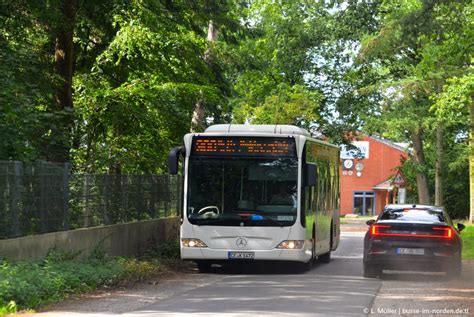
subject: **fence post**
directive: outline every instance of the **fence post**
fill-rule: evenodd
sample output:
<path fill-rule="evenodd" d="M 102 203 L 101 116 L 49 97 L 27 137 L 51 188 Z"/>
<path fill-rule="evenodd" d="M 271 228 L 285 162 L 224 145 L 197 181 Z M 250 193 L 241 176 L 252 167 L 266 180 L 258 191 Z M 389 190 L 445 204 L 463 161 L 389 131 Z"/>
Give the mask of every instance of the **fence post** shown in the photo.
<path fill-rule="evenodd" d="M 170 197 L 169 193 L 170 185 L 170 177 L 169 175 L 165 175 L 164 178 L 164 184 L 162 194 L 163 192 L 164 206 L 164 215 L 166 218 L 169 214 L 169 201 Z"/>
<path fill-rule="evenodd" d="M 26 234 L 37 233 L 38 228 L 36 223 L 38 216 L 36 211 L 38 207 L 37 194 L 36 196 L 37 190 L 36 181 L 34 173 L 35 169 L 34 164 L 30 163 L 23 163 L 23 186 L 24 191 L 22 197 L 22 216 L 28 221 L 24 221 L 21 225 L 22 229 L 22 234 Z"/>
<path fill-rule="evenodd" d="M 102 212 L 102 221 L 104 225 L 108 225 L 110 222 L 108 215 L 109 205 L 109 180 L 110 182 L 109 176 L 108 174 L 104 174 L 104 191 L 103 189 L 104 196 L 103 194 L 104 200 Z"/>
<path fill-rule="evenodd" d="M 19 205 L 21 197 L 21 189 L 22 181 L 21 183 L 22 171 L 22 163 L 18 161 L 13 161 L 14 167 L 13 186 L 11 186 L 10 195 L 11 193 L 11 204 L 10 208 L 11 214 L 11 232 L 14 237 L 21 235 L 19 223 L 20 219 L 19 214 Z"/>
<path fill-rule="evenodd" d="M 129 177 L 125 175 L 120 175 L 120 176 L 122 187 L 121 186 L 122 192 L 122 206 L 123 204 L 122 215 L 123 215 L 122 220 L 123 222 L 127 222 L 128 220 L 128 215 L 129 211 L 128 204 L 128 194 L 127 189 L 128 191 L 128 185 Z"/>
<path fill-rule="evenodd" d="M 8 167 L 6 164 L 2 164 L 2 167 L 5 166 L 5 170 L 4 174 L 0 174 L 0 180 L 2 181 L 0 185 L 0 214 L 2 217 L 2 219 L 0 219 L 0 238 L 7 238 L 8 236 L 7 227 L 8 229 L 8 204 L 7 200 L 8 194 L 7 196 L 8 186 Z"/>
<path fill-rule="evenodd" d="M 157 190 L 157 178 L 154 174 L 149 177 L 150 181 L 150 208 L 151 206 L 150 215 L 152 219 L 155 219 L 156 217 L 156 207 L 155 209 Z"/>
<path fill-rule="evenodd" d="M 89 198 L 89 184 L 88 180 L 89 180 L 88 174 L 85 174 L 84 176 L 83 195 L 85 195 L 85 199 L 84 218 L 84 227 L 86 228 L 90 226 L 90 221 Z"/>
<path fill-rule="evenodd" d="M 138 181 L 137 188 L 138 186 L 137 192 L 136 203 L 137 215 L 138 221 L 141 221 L 143 208 L 143 203 L 142 183 L 143 179 L 141 175 L 138 175 L 137 178 L 137 183 Z"/>
<path fill-rule="evenodd" d="M 62 183 L 63 191 L 63 230 L 69 230 L 70 226 L 70 222 L 69 203 L 69 184 L 70 164 L 68 163 L 64 163 L 63 174 L 63 185 Z"/>
<path fill-rule="evenodd" d="M 39 164 L 40 191 L 40 233 L 44 233 L 48 231 L 48 222 L 47 224 L 48 219 L 47 200 L 48 202 L 47 191 L 47 184 L 48 186 L 45 164 L 42 160 Z"/>

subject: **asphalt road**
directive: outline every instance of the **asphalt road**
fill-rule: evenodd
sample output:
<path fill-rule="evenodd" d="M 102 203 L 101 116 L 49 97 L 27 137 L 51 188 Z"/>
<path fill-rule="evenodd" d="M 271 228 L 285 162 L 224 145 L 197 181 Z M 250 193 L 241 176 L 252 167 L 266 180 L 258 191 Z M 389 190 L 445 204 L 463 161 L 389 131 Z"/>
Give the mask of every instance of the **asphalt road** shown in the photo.
<path fill-rule="evenodd" d="M 389 272 L 379 279 L 362 278 L 362 264 L 363 236 L 367 226 L 351 227 L 352 232 L 342 232 L 340 245 L 329 264 L 316 264 L 310 271 L 302 273 L 274 263 L 231 268 L 215 268 L 212 274 L 182 273 L 172 274 L 121 290 L 106 291 L 75 297 L 48 308 L 40 316 L 145 316 L 187 316 L 191 314 L 205 316 L 370 316 L 472 316 L 474 312 L 474 261 L 463 261 L 463 275 L 457 280 L 446 280 L 442 273 L 429 274 L 417 273 L 394 274 Z"/>
<path fill-rule="evenodd" d="M 211 274 L 190 274 L 182 280 L 170 281 L 160 286 L 150 288 L 146 291 L 131 292 L 83 301 L 68 303 L 56 306 L 53 310 L 43 315 L 58 316 L 98 315 L 109 316 L 122 313 L 126 316 L 186 316 L 190 314 L 206 315 L 249 316 L 286 316 L 290 315 L 307 316 L 364 316 L 372 304 L 381 285 L 381 280 L 362 278 L 362 247 L 363 233 L 342 233 L 340 246 L 333 256 L 330 264 L 316 264 L 309 272 L 299 273 L 287 267 L 278 267 L 274 264 L 265 264 L 237 269 L 218 268 Z M 150 297 L 150 293 L 156 293 Z"/>
<path fill-rule="evenodd" d="M 381 284 L 379 280 L 363 279 L 362 274 L 361 256 L 362 248 L 361 234 L 345 234 L 340 248 L 335 254 L 330 264 L 319 264 L 310 271 L 304 274 L 286 274 L 278 270 L 265 275 L 265 268 L 259 267 L 250 267 L 242 273 L 231 275 L 226 274 L 226 270 L 217 270 L 217 274 L 223 274 L 225 278 L 214 283 L 186 292 L 160 303 L 150 305 L 131 314 L 135 315 L 154 315 L 179 316 L 202 313 L 208 315 L 216 315 L 225 314 L 237 316 L 242 315 L 252 316 L 259 315 L 309 315 L 313 316 L 322 315 L 363 315 L 365 308 L 370 307 L 375 296 Z"/>

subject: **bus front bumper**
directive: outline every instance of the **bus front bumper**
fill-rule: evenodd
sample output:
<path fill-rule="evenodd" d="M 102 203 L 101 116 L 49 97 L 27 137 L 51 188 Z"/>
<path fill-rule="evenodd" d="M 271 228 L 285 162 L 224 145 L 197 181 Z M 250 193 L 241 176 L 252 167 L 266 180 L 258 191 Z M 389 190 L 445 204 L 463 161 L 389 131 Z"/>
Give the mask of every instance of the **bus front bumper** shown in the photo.
<path fill-rule="evenodd" d="M 181 247 L 181 259 L 190 260 L 216 260 L 223 261 L 221 260 L 239 261 L 231 255 L 242 253 L 248 254 L 252 257 L 251 260 L 264 260 L 287 261 L 308 262 L 311 258 L 311 253 L 306 252 L 305 249 L 283 249 L 261 250 L 229 250 L 205 248 L 193 248 Z M 245 258 L 245 260 L 249 260 L 249 258 Z"/>

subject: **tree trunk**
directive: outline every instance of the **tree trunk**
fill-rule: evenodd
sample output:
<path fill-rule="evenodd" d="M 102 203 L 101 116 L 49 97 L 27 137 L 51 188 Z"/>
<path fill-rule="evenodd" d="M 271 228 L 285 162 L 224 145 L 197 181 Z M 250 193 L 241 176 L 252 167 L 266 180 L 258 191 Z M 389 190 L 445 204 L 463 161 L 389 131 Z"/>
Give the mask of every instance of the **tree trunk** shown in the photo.
<path fill-rule="evenodd" d="M 436 133 L 436 151 L 435 186 L 435 206 L 443 206 L 444 202 L 443 201 L 443 173 L 442 171 L 443 167 L 444 145 L 444 124 L 440 121 L 437 126 Z"/>
<path fill-rule="evenodd" d="M 205 125 L 205 109 L 204 102 L 202 96 L 202 91 L 199 99 L 196 103 L 193 113 L 191 123 L 191 127 L 190 132 L 198 132 L 204 129 Z M 217 28 L 212 20 L 210 20 L 208 26 L 208 34 L 207 38 L 209 42 L 209 47 L 205 53 L 204 58 L 207 64 L 212 64 L 213 55 L 212 53 L 213 45 L 217 40 Z"/>
<path fill-rule="evenodd" d="M 119 126 L 115 126 L 113 130 L 113 140 L 109 140 L 109 161 L 108 174 L 115 175 L 121 175 L 122 173 L 122 167 L 121 160 L 118 155 L 119 149 L 118 150 L 119 145 L 117 143 L 120 138 L 122 134 L 122 130 Z"/>
<path fill-rule="evenodd" d="M 428 182 L 427 177 L 424 171 L 420 168 L 418 168 L 416 177 L 418 190 L 418 196 L 419 204 L 423 204 L 428 205 L 430 204 L 430 198 L 429 193 Z M 414 157 L 415 161 L 419 167 L 423 167 L 425 163 L 424 153 L 423 149 L 422 132 L 421 128 L 411 132 L 411 135 L 413 146 Z"/>
<path fill-rule="evenodd" d="M 210 20 L 208 26 L 208 36 L 207 38 L 210 43 L 215 43 L 217 40 L 217 28 L 216 26 L 212 20 Z"/>
<path fill-rule="evenodd" d="M 60 20 L 55 30 L 55 41 L 54 64 L 55 72 L 59 79 L 55 89 L 55 104 L 53 110 L 59 116 L 57 120 L 60 121 L 59 127 L 54 131 L 56 140 L 60 140 L 57 145 L 53 146 L 49 152 L 49 159 L 53 161 L 62 162 L 69 162 L 70 138 L 74 121 L 73 115 L 72 86 L 72 81 L 75 61 L 73 37 L 77 8 L 77 4 L 76 0 L 62 0 L 60 6 Z"/>
<path fill-rule="evenodd" d="M 189 130 L 193 133 L 202 131 L 204 127 L 205 117 L 205 113 L 204 104 L 202 98 L 200 98 L 197 102 L 194 109 L 191 122 L 191 130 Z"/>
<path fill-rule="evenodd" d="M 471 224 L 474 223 L 474 104 L 473 99 L 474 101 L 474 95 L 471 95 L 471 102 L 469 107 L 470 109 L 470 117 L 469 140 L 469 161 L 470 183 L 470 215 L 469 220 Z"/>

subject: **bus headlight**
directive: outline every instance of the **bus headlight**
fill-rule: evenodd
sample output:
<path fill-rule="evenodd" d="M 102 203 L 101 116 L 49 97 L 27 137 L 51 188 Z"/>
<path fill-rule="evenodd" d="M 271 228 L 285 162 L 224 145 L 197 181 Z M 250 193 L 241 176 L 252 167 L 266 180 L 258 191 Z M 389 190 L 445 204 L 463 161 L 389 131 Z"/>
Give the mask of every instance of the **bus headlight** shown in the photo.
<path fill-rule="evenodd" d="M 300 249 L 302 248 L 304 244 L 304 240 L 285 240 L 278 245 L 277 248 L 282 249 Z"/>
<path fill-rule="evenodd" d="M 191 238 L 192 239 L 183 238 L 185 239 L 181 239 L 182 246 L 185 247 L 191 247 L 202 248 L 206 248 L 207 246 L 204 242 L 199 239 L 195 239 Z"/>

